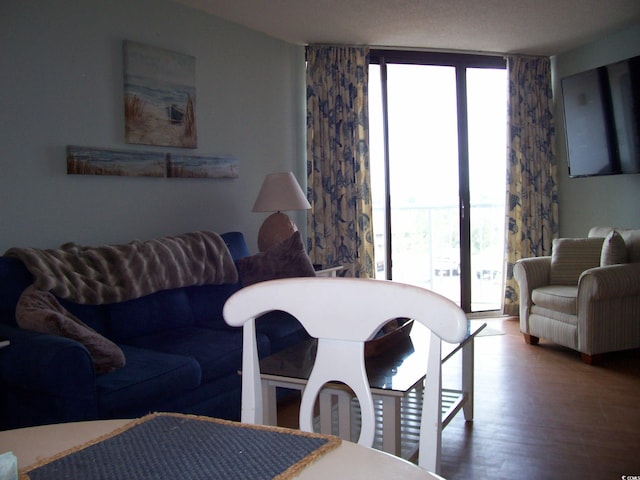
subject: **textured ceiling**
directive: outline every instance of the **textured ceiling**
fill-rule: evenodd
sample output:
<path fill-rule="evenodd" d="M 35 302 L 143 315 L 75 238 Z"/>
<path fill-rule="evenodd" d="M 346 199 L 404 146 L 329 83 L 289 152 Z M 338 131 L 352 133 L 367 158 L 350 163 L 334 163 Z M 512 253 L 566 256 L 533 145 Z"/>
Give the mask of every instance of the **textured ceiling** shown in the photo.
<path fill-rule="evenodd" d="M 175 0 L 181 3 L 294 44 L 309 44 L 314 43 L 368 45 L 378 47 L 391 47 L 497 53 L 515 53 L 550 56 L 564 52 L 630 26 L 640 24 L 640 0 L 354 0 Z"/>

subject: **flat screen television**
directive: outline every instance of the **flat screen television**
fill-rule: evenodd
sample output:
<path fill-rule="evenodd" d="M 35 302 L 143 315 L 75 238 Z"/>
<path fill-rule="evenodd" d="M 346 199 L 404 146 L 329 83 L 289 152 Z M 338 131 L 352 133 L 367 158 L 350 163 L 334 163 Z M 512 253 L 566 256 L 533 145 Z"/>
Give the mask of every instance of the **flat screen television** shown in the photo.
<path fill-rule="evenodd" d="M 569 177 L 575 177 L 631 173 L 640 173 L 640 55 L 626 60 L 569 76 L 561 80 L 564 110 L 569 172 Z"/>

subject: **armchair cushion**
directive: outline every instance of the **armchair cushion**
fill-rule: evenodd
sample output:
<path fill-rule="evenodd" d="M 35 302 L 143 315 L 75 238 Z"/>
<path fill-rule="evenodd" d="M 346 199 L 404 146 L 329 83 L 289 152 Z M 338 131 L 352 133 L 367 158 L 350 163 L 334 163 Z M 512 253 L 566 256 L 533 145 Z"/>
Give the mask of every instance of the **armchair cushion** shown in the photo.
<path fill-rule="evenodd" d="M 567 314 L 576 315 L 577 311 L 576 304 L 576 299 L 578 287 L 576 286 L 555 285 L 536 288 L 532 293 L 532 300 L 535 305 L 551 310 L 558 311 Z"/>
<path fill-rule="evenodd" d="M 600 266 L 605 266 L 626 263 L 627 259 L 626 246 L 625 241 L 617 230 L 612 230 L 605 238 L 603 243 L 600 262 Z"/>
<path fill-rule="evenodd" d="M 579 277 L 585 270 L 600 266 L 602 247 L 604 239 L 595 237 L 596 238 L 561 238 L 553 240 L 550 276 L 550 285 L 577 285 Z"/>

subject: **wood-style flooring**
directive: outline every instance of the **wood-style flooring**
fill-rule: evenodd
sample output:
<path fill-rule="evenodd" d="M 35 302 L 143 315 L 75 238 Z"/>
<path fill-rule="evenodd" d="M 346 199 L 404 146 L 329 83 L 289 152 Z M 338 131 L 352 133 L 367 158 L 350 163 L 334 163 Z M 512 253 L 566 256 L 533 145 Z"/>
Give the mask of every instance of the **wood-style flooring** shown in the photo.
<path fill-rule="evenodd" d="M 541 339 L 539 346 L 525 345 L 517 319 L 487 319 L 490 330 L 503 334 L 480 336 L 475 343 L 475 417 L 473 422 L 465 422 L 461 413 L 443 430 L 442 465 L 441 475 L 450 480 L 461 479 L 530 479 L 621 480 L 624 475 L 640 477 L 640 350 L 604 355 L 599 366 L 589 366 L 581 362 L 579 353 Z M 284 402 L 279 408 L 279 423 L 284 426 L 297 426 L 295 402 Z M 455 385 L 459 376 L 460 361 L 452 358 L 443 369 L 443 386 Z"/>

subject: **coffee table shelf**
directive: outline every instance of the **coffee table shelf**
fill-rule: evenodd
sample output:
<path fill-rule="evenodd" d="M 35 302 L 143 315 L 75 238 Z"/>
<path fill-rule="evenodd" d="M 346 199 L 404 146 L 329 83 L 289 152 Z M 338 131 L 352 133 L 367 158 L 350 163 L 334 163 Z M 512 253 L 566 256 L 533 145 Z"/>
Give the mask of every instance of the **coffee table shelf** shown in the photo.
<path fill-rule="evenodd" d="M 409 391 L 401 400 L 400 427 L 400 452 L 399 456 L 410 461 L 417 461 L 422 404 L 421 386 L 417 386 Z M 465 395 L 462 390 L 450 389 L 442 389 L 442 428 L 447 425 L 463 407 Z M 357 400 L 341 390 L 331 392 L 335 395 L 346 395 L 350 403 L 350 410 L 351 428 L 349 441 L 357 442 L 360 428 L 360 412 Z M 383 404 L 381 399 L 373 397 L 376 417 L 376 430 L 373 447 L 384 451 L 383 440 Z M 331 411 L 331 434 L 339 435 L 340 431 L 338 405 L 334 400 Z M 320 416 L 316 416 L 314 424 L 315 430 L 321 432 Z"/>

